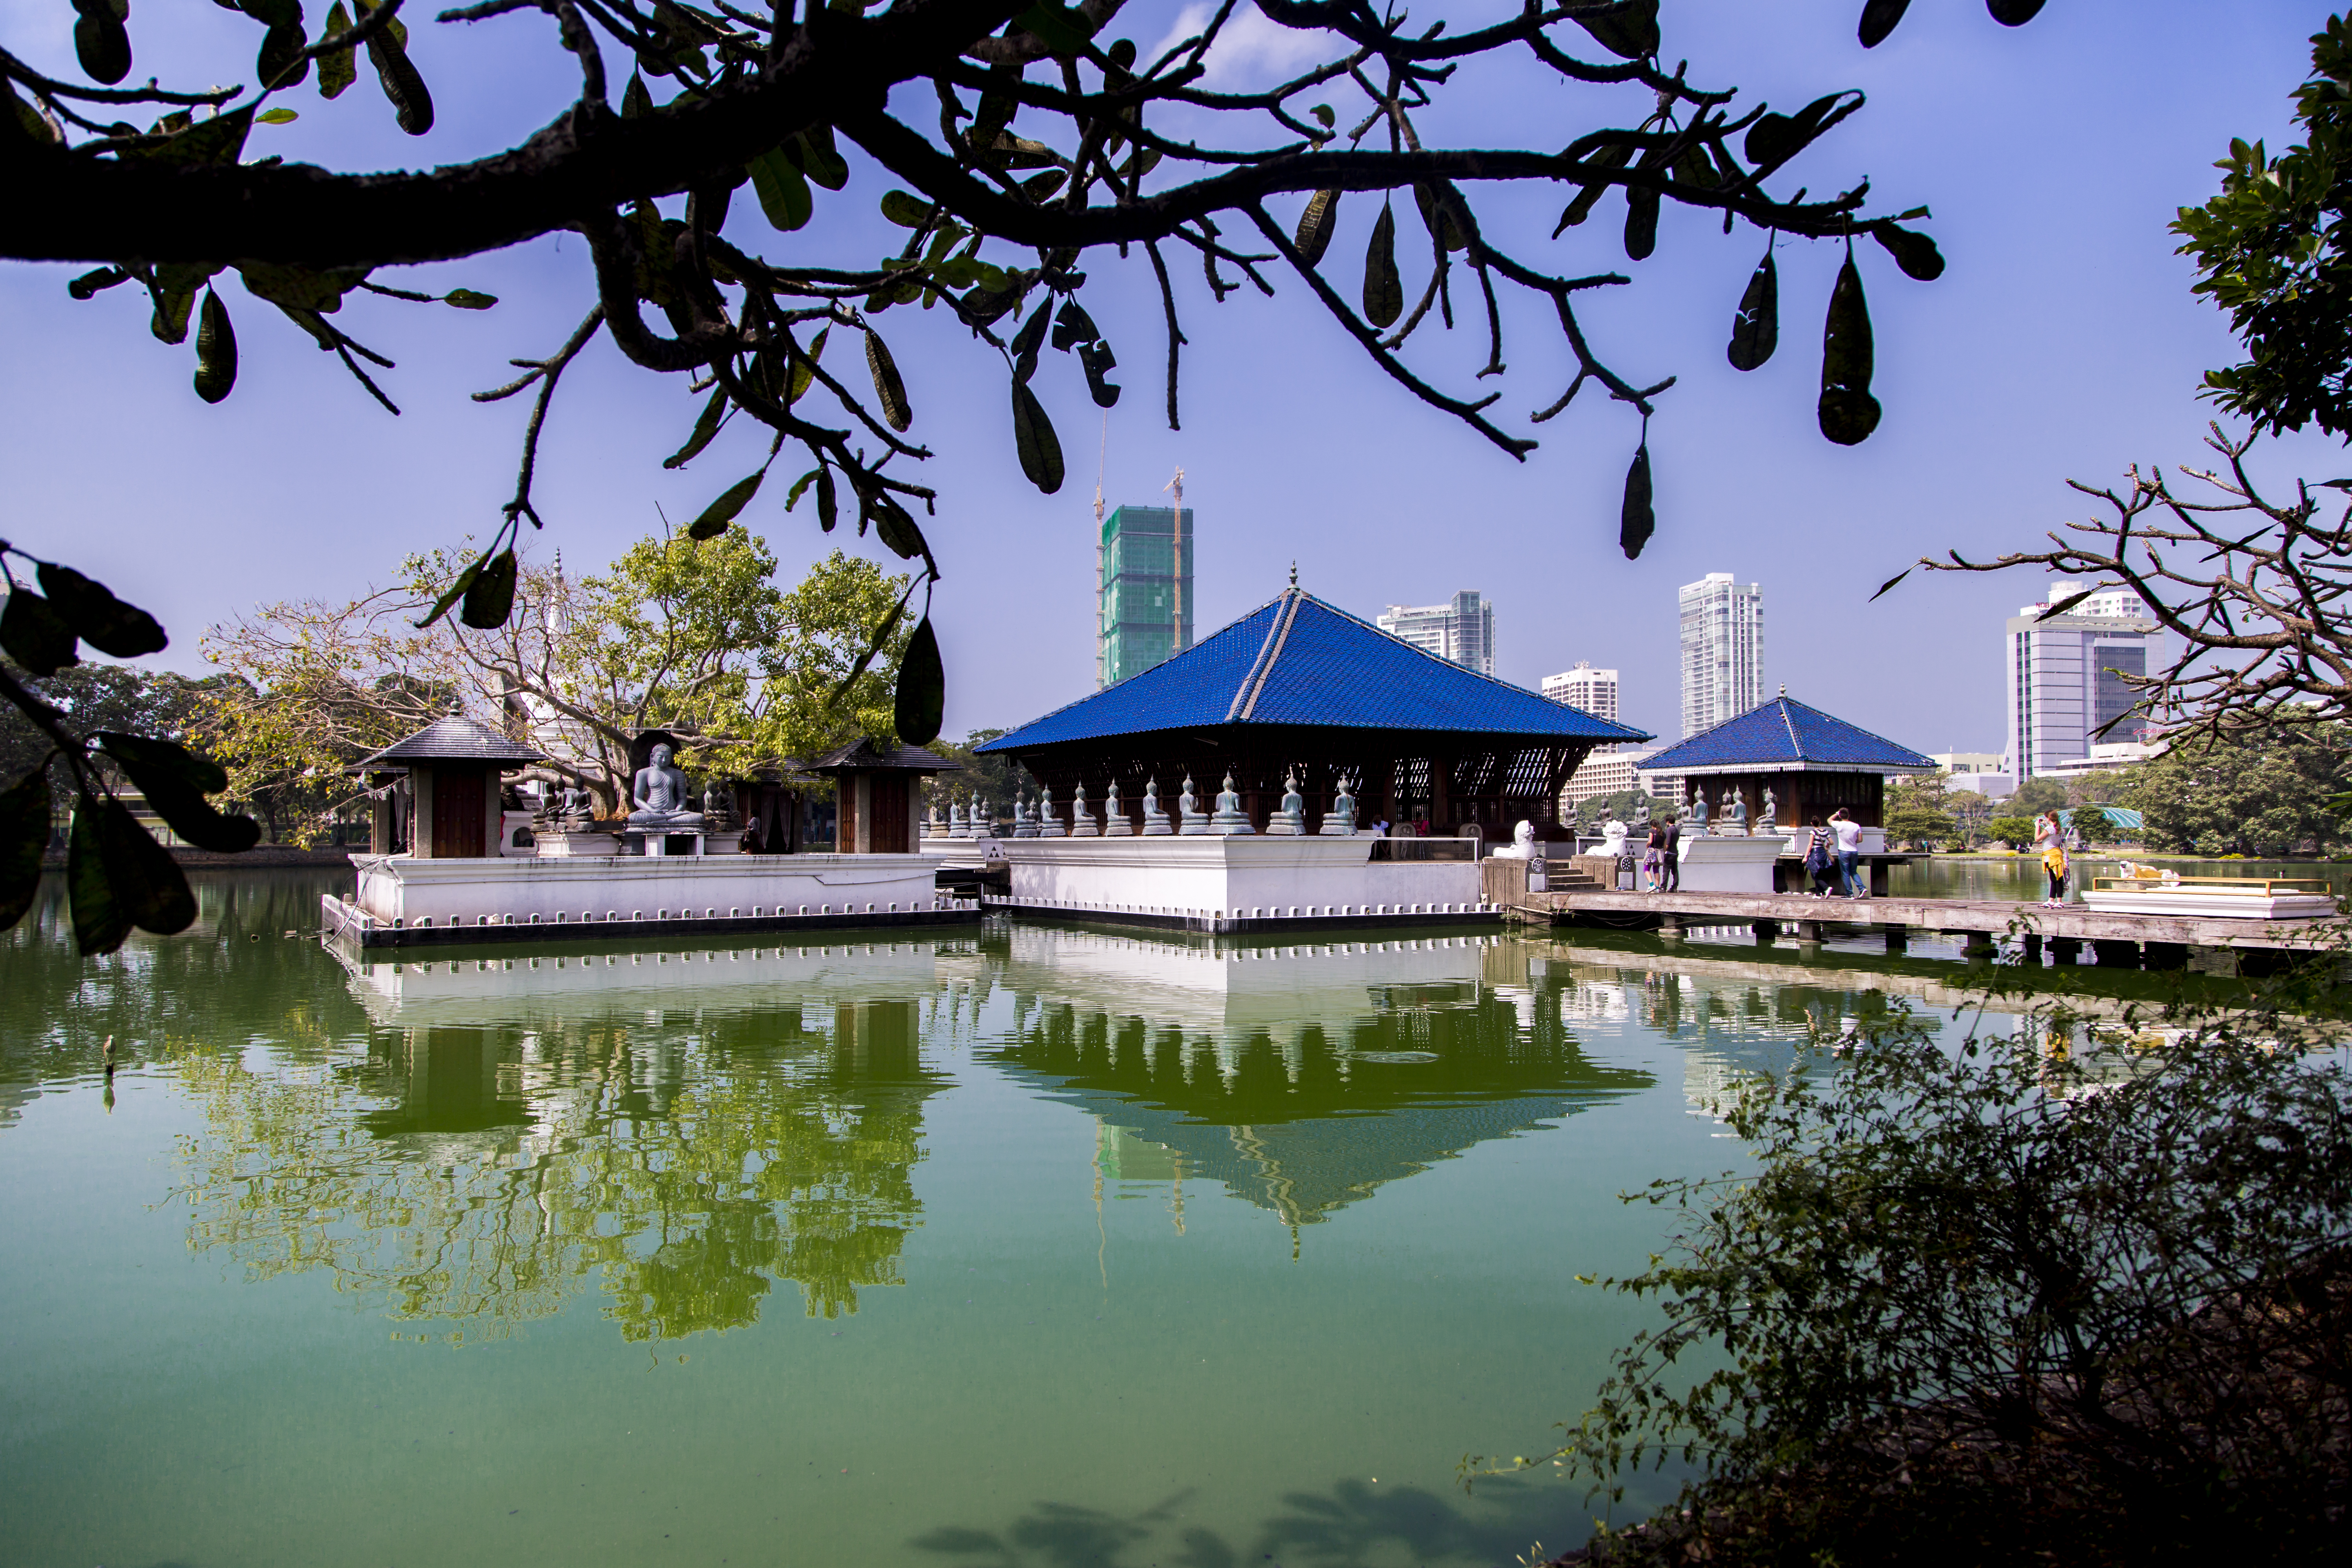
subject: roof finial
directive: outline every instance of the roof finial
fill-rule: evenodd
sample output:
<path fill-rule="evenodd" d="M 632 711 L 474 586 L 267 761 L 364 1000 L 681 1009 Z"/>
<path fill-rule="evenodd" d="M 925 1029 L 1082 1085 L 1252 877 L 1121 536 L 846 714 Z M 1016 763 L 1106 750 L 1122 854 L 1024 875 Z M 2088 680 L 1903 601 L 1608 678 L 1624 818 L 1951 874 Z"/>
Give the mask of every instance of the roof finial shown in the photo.
<path fill-rule="evenodd" d="M 1785 682 L 1780 683 L 1780 696 L 1784 699 L 1787 694 L 1787 689 Z"/>
<path fill-rule="evenodd" d="M 1290 563 L 1289 577 L 1289 582 L 1291 588 L 1296 589 L 1297 585 L 1297 567 L 1295 560 Z"/>

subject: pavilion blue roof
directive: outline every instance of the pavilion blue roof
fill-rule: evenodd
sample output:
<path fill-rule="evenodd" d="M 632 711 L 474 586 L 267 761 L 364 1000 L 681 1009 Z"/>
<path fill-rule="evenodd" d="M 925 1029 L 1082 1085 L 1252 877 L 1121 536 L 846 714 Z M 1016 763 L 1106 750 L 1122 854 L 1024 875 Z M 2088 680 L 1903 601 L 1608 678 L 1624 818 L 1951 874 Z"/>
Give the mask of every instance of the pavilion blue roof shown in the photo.
<path fill-rule="evenodd" d="M 1433 656 L 1296 588 L 1156 666 L 982 745 L 980 752 L 1014 752 L 1051 744 L 1173 730 L 1248 724 L 1474 732 L 1523 738 L 1524 743 L 1620 742 L 1651 737 Z"/>
<path fill-rule="evenodd" d="M 1642 772 L 1666 773 L 1801 766 L 1863 771 L 1932 770 L 1937 766 L 1929 757 L 1783 695 L 1641 760 Z"/>

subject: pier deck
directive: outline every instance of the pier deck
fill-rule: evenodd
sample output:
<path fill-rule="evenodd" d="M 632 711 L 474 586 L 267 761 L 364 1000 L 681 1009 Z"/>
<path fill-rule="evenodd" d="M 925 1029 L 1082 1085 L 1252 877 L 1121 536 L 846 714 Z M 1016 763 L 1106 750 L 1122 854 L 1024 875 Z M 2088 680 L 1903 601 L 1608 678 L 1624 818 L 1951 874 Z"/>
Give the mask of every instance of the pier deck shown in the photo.
<path fill-rule="evenodd" d="M 1686 926 L 1746 924 L 1761 935 L 1792 934 L 1798 941 L 1819 941 L 1828 927 L 1874 927 L 1884 932 L 1889 951 L 1901 951 L 1912 931 L 1968 935 L 1985 946 L 1997 938 L 2015 938 L 2035 957 L 2047 942 L 2060 962 L 2073 962 L 2084 943 L 2093 944 L 2101 963 L 2180 967 L 2206 954 L 2314 951 L 2326 944 L 2320 934 L 2339 922 L 2320 920 L 2262 920 L 2100 912 L 2075 904 L 2058 908 L 2009 901 L 1887 897 L 1818 900 L 1804 895 L 1616 891 L 1587 888 L 1544 893 L 1490 887 L 1487 893 L 1515 919 L 1549 923 L 1654 924 L 1670 936 Z"/>

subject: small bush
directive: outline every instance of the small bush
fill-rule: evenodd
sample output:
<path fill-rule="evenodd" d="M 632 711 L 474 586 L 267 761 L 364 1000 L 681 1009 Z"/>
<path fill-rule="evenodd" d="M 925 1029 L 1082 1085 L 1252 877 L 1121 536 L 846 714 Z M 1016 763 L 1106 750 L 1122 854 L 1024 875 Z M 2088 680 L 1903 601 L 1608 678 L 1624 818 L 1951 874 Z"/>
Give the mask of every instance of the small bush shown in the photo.
<path fill-rule="evenodd" d="M 2346 1403 L 2352 1342 L 2352 1098 L 2341 1066 L 2220 1031 L 2147 1056 L 2077 1058 L 1994 1039 L 1947 1051 L 1900 1024 L 1835 1068 L 1754 1084 L 1724 1114 L 1762 1156 L 1757 1175 L 1663 1183 L 1639 1197 L 1676 1209 L 1685 1225 L 1668 1255 L 1618 1289 L 1662 1298 L 1667 1324 L 1636 1340 L 1558 1458 L 1605 1489 L 1631 1469 L 1675 1458 L 1704 1469 L 1675 1506 L 1636 1531 L 1603 1534 L 1576 1558 L 1601 1563 L 1873 1563 L 2040 1561 L 2118 1565 L 2221 1555 L 2285 1561 L 2340 1550 L 2352 1444 Z M 1683 1366 L 1713 1352 L 1725 1364 L 1696 1382 Z"/>

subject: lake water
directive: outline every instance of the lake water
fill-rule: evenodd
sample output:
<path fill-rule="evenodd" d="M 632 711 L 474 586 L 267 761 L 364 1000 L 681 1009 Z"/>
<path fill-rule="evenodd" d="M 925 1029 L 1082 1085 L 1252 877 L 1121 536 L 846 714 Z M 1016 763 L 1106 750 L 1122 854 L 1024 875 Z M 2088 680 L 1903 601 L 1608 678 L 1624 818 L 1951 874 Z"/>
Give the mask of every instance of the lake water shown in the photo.
<path fill-rule="evenodd" d="M 1781 1067 L 1890 998 L 1951 1001 L 1952 967 L 1581 932 L 1536 939 L 1394 931 L 1303 943 L 1165 939 L 1020 924 L 913 942 L 656 943 L 340 957 L 309 936 L 330 873 L 200 875 L 198 927 L 87 963 L 73 956 L 55 892 L 0 945 L 0 1513 L 12 1564 L 924 1563 L 970 1565 L 1499 1564 L 1587 1533 L 1583 1489 L 1549 1478 L 1457 1484 L 1463 1455 L 1548 1452 L 1648 1311 L 1575 1278 L 1636 1271 L 1663 1240 L 1662 1213 L 1614 1198 L 1657 1177 L 1738 1168 L 1744 1155 L 1701 1104 L 1737 1074 Z"/>

